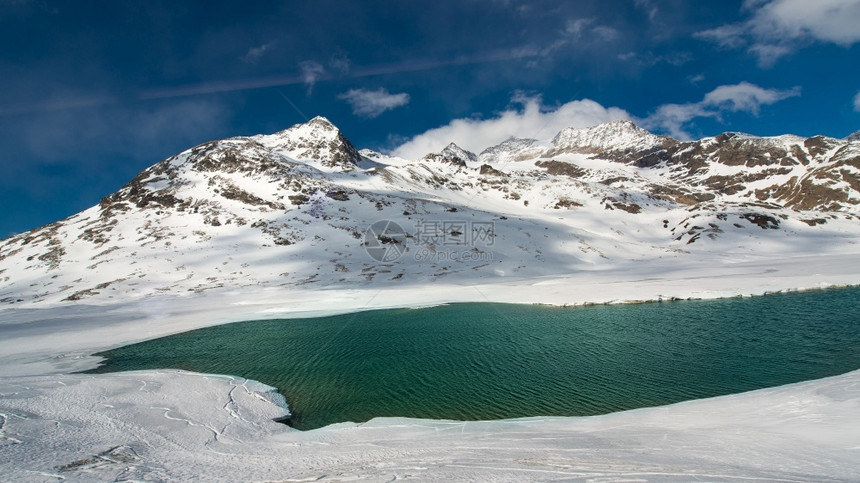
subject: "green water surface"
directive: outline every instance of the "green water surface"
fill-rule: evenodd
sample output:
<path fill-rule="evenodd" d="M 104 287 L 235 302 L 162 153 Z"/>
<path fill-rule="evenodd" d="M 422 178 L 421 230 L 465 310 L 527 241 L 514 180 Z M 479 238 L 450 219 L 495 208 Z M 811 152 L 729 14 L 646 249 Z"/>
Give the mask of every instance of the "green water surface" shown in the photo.
<path fill-rule="evenodd" d="M 365 421 L 382 415 L 440 419 L 475 420 L 551 415 L 591 415 L 744 391 L 834 375 L 860 368 L 860 289 L 852 288 L 739 299 L 567 308 L 541 306 L 474 303 L 425 308 L 369 311 L 331 317 L 243 322 L 196 330 L 104 352 L 106 363 L 91 373 L 164 368 L 236 375 L 258 380 L 277 388 L 286 397 L 292 413 L 291 426 L 308 430 L 341 421 Z"/>

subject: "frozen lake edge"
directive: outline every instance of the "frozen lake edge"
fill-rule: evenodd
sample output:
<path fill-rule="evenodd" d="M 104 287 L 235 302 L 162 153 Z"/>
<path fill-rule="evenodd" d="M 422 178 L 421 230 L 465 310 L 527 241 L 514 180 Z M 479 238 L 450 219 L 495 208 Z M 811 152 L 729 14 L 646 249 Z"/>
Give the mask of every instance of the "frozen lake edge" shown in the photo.
<path fill-rule="evenodd" d="M 125 478 L 206 479 L 383 479 L 411 476 L 427 479 L 537 479 L 638 478 L 667 480 L 760 478 L 794 480 L 857 480 L 860 476 L 860 371 L 825 379 L 742 394 L 587 418 L 541 418 L 469 423 L 384 418 L 359 425 L 344 423 L 303 434 L 272 421 L 286 412 L 263 385 L 237 378 L 172 371 L 150 371 L 92 376 L 68 374 L 98 362 L 87 355 L 103 349 L 219 323 L 266 318 L 304 317 L 361 310 L 471 301 L 518 302 L 570 305 L 664 299 L 735 297 L 860 283 L 852 268 L 860 265 L 860 254 L 765 261 L 737 267 L 682 267 L 660 271 L 648 266 L 632 271 L 466 286 L 434 284 L 430 288 L 397 286 L 279 292 L 244 290 L 213 292 L 202 296 L 149 298 L 102 306 L 60 306 L 0 311 L 0 372 L 0 446 L 8 456 L 0 466 L 0 473 L 18 481 L 52 480 L 51 473 L 73 481 Z"/>

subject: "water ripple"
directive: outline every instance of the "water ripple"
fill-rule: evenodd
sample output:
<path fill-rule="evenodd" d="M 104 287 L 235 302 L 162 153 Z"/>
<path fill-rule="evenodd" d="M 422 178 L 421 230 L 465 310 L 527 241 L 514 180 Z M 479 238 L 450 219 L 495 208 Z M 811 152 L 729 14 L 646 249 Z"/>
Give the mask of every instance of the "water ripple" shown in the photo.
<path fill-rule="evenodd" d="M 255 379 L 277 387 L 285 395 L 294 413 L 290 424 L 302 430 L 343 421 L 363 421 L 379 415 L 471 420 L 551 415 L 590 415 L 732 393 L 843 373 L 860 367 L 860 289 L 853 288 L 745 299 L 563 309 L 551 307 L 492 304 L 456 304 L 420 310 L 385 310 L 314 319 L 246 322 L 202 329 L 100 353 L 108 360 L 97 372 L 173 367 L 204 372 L 227 373 Z"/>

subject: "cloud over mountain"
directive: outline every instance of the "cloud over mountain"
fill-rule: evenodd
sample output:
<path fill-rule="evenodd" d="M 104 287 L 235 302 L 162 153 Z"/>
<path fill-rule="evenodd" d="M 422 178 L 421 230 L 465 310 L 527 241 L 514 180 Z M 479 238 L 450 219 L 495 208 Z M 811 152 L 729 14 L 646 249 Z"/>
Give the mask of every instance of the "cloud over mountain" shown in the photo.
<path fill-rule="evenodd" d="M 351 89 L 339 95 L 338 98 L 347 101 L 351 106 L 354 114 L 361 117 L 370 118 L 374 118 L 389 110 L 409 104 L 410 97 L 408 93 L 401 93 L 393 94 L 383 87 L 375 90 L 361 89 Z"/>
<path fill-rule="evenodd" d="M 646 127 L 664 130 L 674 137 L 686 141 L 692 137 L 685 129 L 685 125 L 694 119 L 702 117 L 720 118 L 723 112 L 746 112 L 757 116 L 762 106 L 769 105 L 788 98 L 800 95 L 800 87 L 784 90 L 763 88 L 748 82 L 742 82 L 734 85 L 722 85 L 707 93 L 700 102 L 681 104 L 665 104 L 659 107 L 656 112 L 642 121 Z"/>
<path fill-rule="evenodd" d="M 615 107 L 605 107 L 594 101 L 587 99 L 570 101 L 555 108 L 544 106 L 540 97 L 515 94 L 512 100 L 512 106 L 491 118 L 483 119 L 462 118 L 453 120 L 446 125 L 431 129 L 412 138 L 394 150 L 393 154 L 407 158 L 419 158 L 428 153 L 438 151 L 451 142 L 467 150 L 476 151 L 501 142 L 510 137 L 527 138 L 536 138 L 558 132 L 567 127 L 585 127 L 620 119 L 629 119 L 630 115 L 625 110 Z"/>

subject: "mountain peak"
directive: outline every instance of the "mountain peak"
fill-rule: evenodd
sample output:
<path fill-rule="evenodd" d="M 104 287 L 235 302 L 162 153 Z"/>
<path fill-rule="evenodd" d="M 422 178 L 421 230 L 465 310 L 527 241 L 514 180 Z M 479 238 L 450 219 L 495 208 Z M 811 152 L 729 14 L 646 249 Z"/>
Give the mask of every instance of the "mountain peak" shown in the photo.
<path fill-rule="evenodd" d="M 465 150 L 456 145 L 456 144 L 452 142 L 438 153 L 430 153 L 424 156 L 422 160 L 427 161 L 440 162 L 450 164 L 461 167 L 467 167 L 467 162 L 477 162 L 477 157 L 475 154 Z"/>
<path fill-rule="evenodd" d="M 271 135 L 258 137 L 259 141 L 266 146 L 293 158 L 318 161 L 323 167 L 350 170 L 361 160 L 361 156 L 355 148 L 336 126 L 324 117 L 318 116 L 304 123 L 296 124 L 287 129 Z"/>
<path fill-rule="evenodd" d="M 759 139 L 759 137 L 748 133 L 738 132 L 732 131 L 728 131 L 720 134 L 714 138 L 719 141 L 724 141 L 734 139 L 740 140 Z"/>
<path fill-rule="evenodd" d="M 614 127 L 634 130 L 645 131 L 633 122 L 627 119 L 618 119 L 599 124 L 592 127 L 599 128 L 601 127 L 606 128 Z"/>
<path fill-rule="evenodd" d="M 860 130 L 858 130 L 847 136 L 844 139 L 848 141 L 860 141 Z"/>
<path fill-rule="evenodd" d="M 479 162 L 484 164 L 505 163 L 524 160 L 542 156 L 546 148 L 545 143 L 542 143 L 535 139 L 510 137 L 497 145 L 487 148 L 480 153 L 478 157 Z"/>
<path fill-rule="evenodd" d="M 441 151 L 442 156 L 448 158 L 458 158 L 464 161 L 471 162 L 477 162 L 478 158 L 475 154 L 460 147 L 453 142 L 452 142 Z"/>
<path fill-rule="evenodd" d="M 303 125 L 318 127 L 327 130 L 331 130 L 340 131 L 337 127 L 326 118 L 322 116 L 316 116 Z"/>
<path fill-rule="evenodd" d="M 568 152 L 596 153 L 607 151 L 643 151 L 667 144 L 677 142 L 670 138 L 655 135 L 628 120 L 616 120 L 585 128 L 567 128 L 561 131 L 552 141 L 554 154 Z"/>
<path fill-rule="evenodd" d="M 280 137 L 295 137 L 296 135 L 305 136 L 311 134 L 328 137 L 332 137 L 337 136 L 341 132 L 339 128 L 333 124 L 330 120 L 322 116 L 317 116 L 303 123 L 297 123 L 283 130 L 273 133 L 267 137 L 279 136 Z"/>
<path fill-rule="evenodd" d="M 568 128 L 562 131 L 575 131 L 593 133 L 606 133 L 611 135 L 630 134 L 640 136 L 655 136 L 655 135 L 639 126 L 632 121 L 625 119 L 618 119 L 583 128 Z"/>

